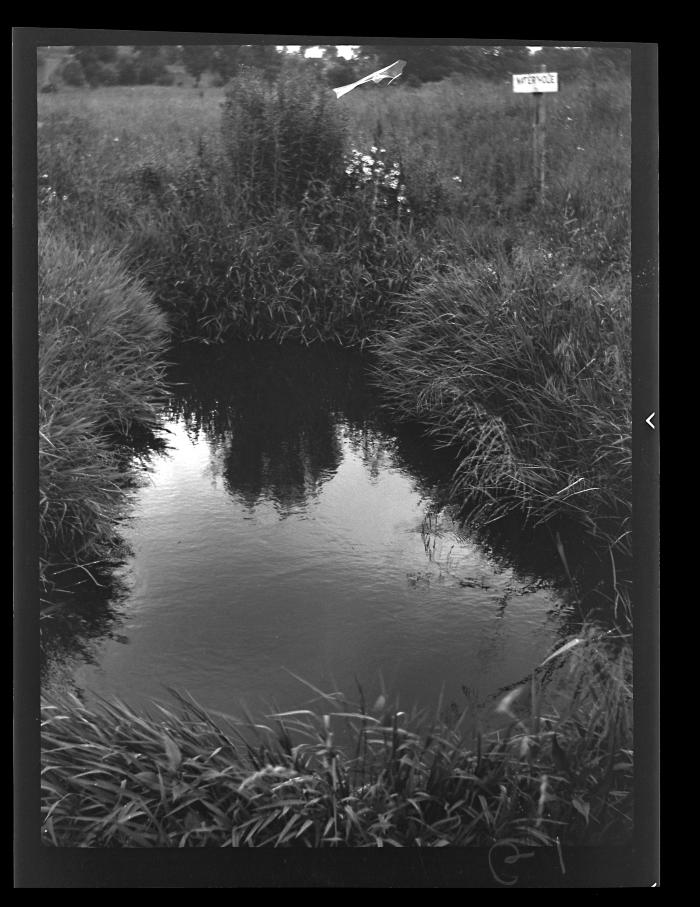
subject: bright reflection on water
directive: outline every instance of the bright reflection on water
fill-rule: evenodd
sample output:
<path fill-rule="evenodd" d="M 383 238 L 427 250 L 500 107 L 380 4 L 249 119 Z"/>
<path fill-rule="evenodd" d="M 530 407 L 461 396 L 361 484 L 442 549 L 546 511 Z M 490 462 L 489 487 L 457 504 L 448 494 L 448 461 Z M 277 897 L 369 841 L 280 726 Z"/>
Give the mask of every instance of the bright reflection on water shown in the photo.
<path fill-rule="evenodd" d="M 444 702 L 465 705 L 465 691 L 485 697 L 523 677 L 544 657 L 557 637 L 557 595 L 545 585 L 488 555 L 453 526 L 436 505 L 444 470 L 424 446 L 394 436 L 376 413 L 358 360 L 344 354 L 252 344 L 198 352 L 174 377 L 182 383 L 173 398 L 166 423 L 168 453 L 154 457 L 149 478 L 134 494 L 133 515 L 122 531 L 133 552 L 114 577 L 112 630 L 84 634 L 81 646 L 63 647 L 54 639 L 44 671 L 44 683 L 119 697 L 136 706 L 167 697 L 166 686 L 186 690 L 208 708 L 239 714 L 241 700 L 254 709 L 273 703 L 281 709 L 305 707 L 314 696 L 292 673 L 325 690 L 341 689 L 354 699 L 357 678 L 370 698 L 380 691 L 380 676 L 404 707 L 434 705 L 444 688 Z"/>

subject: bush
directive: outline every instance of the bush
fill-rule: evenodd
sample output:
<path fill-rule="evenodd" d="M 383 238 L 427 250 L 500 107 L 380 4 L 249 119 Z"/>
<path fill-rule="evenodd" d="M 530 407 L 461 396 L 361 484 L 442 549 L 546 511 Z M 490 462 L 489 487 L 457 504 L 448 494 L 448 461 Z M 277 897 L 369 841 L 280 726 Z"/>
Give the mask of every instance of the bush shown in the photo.
<path fill-rule="evenodd" d="M 119 84 L 126 85 L 135 85 L 138 80 L 138 74 L 135 62 L 132 57 L 127 57 L 123 56 L 118 59 L 117 66 L 117 74 Z"/>
<path fill-rule="evenodd" d="M 161 86 L 172 86 L 175 81 L 175 77 L 173 73 L 166 69 L 159 73 L 155 80 L 155 84 Z"/>
<path fill-rule="evenodd" d="M 71 59 L 64 64 L 61 70 L 61 75 L 64 82 L 68 85 L 76 87 L 80 87 L 84 85 L 86 81 L 84 72 L 81 63 L 75 59 Z"/>
<path fill-rule="evenodd" d="M 108 65 L 103 65 L 100 70 L 100 84 L 106 86 L 112 86 L 119 83 L 119 73 L 117 67 L 113 63 Z"/>

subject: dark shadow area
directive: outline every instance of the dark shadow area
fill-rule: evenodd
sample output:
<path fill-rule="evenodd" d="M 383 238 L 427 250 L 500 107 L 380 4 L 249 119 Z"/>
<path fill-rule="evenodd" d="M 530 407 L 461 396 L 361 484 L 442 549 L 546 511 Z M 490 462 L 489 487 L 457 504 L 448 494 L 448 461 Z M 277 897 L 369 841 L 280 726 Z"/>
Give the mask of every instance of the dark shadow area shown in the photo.
<path fill-rule="evenodd" d="M 40 635 L 40 676 L 42 685 L 50 684 L 54 689 L 60 688 L 80 697 L 80 688 L 71 679 L 73 665 L 95 662 L 96 646 L 102 640 L 108 638 L 121 639 L 120 628 L 123 621 L 121 605 L 128 594 L 128 588 L 117 569 L 119 565 L 114 564 L 110 567 L 92 568 L 89 575 L 82 571 L 74 570 L 69 574 L 58 574 L 53 577 L 54 587 L 50 601 L 42 610 L 39 623 Z"/>
<path fill-rule="evenodd" d="M 282 515 L 305 503 L 337 470 L 343 456 L 337 426 L 343 420 L 364 427 L 368 400 L 359 358 L 341 350 L 243 342 L 214 347 L 186 346 L 177 351 L 178 364 L 170 371 L 173 393 L 170 403 L 170 415 L 185 419 L 187 430 L 193 437 L 204 431 L 212 452 L 214 471 L 222 475 L 227 491 L 251 509 L 262 500 L 272 500 Z"/>

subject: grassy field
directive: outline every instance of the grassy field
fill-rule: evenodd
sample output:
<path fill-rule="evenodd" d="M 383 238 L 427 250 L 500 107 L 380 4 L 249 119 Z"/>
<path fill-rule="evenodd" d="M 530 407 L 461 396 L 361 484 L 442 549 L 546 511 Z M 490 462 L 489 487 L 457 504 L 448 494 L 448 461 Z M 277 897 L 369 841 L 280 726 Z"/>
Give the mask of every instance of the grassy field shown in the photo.
<path fill-rule="evenodd" d="M 530 179 L 532 98 L 514 95 L 509 85 L 471 81 L 357 90 L 338 103 L 330 91 L 293 70 L 275 89 L 249 74 L 226 90 L 155 87 L 63 91 L 39 95 L 40 325 L 42 524 L 44 565 L 105 559 L 128 477 L 115 435 L 153 422 L 166 340 L 212 343 L 231 337 L 356 344 L 369 350 L 378 387 L 392 417 L 421 422 L 455 457 L 452 503 L 464 519 L 480 525 L 507 514 L 551 528 L 552 548 L 574 573 L 559 532 L 568 524 L 610 564 L 611 610 L 631 621 L 629 586 L 622 580 L 631 549 L 630 202 L 630 85 L 624 78 L 574 82 L 547 100 L 547 193 L 538 200 Z M 402 731 L 396 715 L 374 716 L 361 703 L 352 719 L 358 751 L 353 756 L 332 747 L 330 714 L 288 716 L 260 739 L 237 743 L 195 706 L 146 720 L 115 704 L 90 714 L 77 702 L 45 703 L 46 843 L 166 845 L 206 843 L 340 845 L 483 843 L 510 836 L 531 842 L 607 843 L 628 835 L 631 819 L 630 651 L 626 639 L 614 653 L 586 633 L 567 658 L 567 671 L 543 675 L 541 700 L 566 690 L 566 697 L 502 736 L 476 742 L 443 723 L 428 735 L 418 715 Z"/>

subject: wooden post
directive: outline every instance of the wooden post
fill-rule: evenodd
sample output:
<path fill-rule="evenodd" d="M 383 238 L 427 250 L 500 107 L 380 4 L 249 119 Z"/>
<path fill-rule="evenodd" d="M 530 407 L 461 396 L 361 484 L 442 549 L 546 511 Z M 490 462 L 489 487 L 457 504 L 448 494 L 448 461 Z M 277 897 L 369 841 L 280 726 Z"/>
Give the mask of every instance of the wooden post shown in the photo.
<path fill-rule="evenodd" d="M 545 122 L 546 118 L 545 95 L 542 91 L 534 93 L 535 103 L 533 133 L 533 169 L 535 186 L 539 186 L 539 197 L 540 203 L 544 202 L 545 186 L 545 163 L 546 159 L 545 144 Z M 541 63 L 540 72 L 546 72 L 546 65 Z"/>
<path fill-rule="evenodd" d="M 546 72 L 546 65 L 542 64 L 539 73 L 513 75 L 513 91 L 530 93 L 534 94 L 533 121 L 532 127 L 533 133 L 532 166 L 533 172 L 533 187 L 538 194 L 539 202 L 543 203 L 546 187 L 546 169 L 545 124 L 546 113 L 545 104 L 545 93 L 558 91 L 558 74 Z"/>

